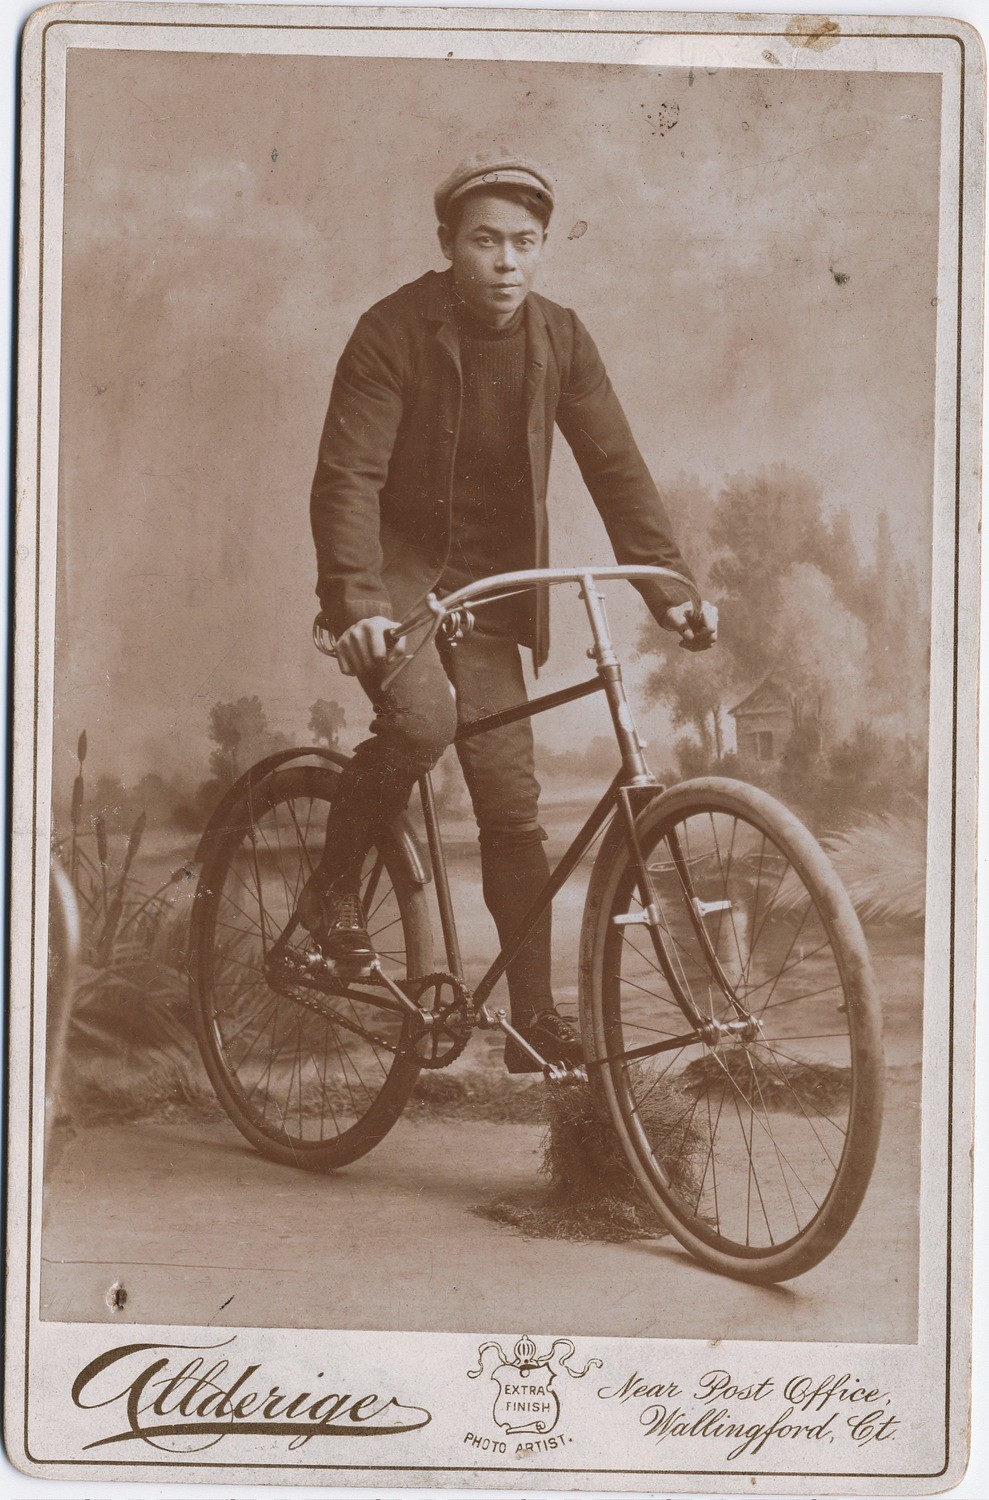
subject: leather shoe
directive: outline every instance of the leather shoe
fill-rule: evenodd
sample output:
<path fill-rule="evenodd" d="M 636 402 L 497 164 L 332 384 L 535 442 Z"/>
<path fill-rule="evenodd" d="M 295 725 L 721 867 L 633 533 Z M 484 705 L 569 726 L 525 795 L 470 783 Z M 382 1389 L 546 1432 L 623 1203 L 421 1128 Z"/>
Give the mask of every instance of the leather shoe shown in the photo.
<path fill-rule="evenodd" d="M 578 1066 L 584 1062 L 584 1052 L 577 1029 L 553 1007 L 536 1012 L 525 1023 L 517 1025 L 516 1030 L 549 1062 Z M 504 1058 L 507 1071 L 511 1074 L 534 1073 L 541 1071 L 540 1066 L 509 1037 L 506 1041 Z"/>
<path fill-rule="evenodd" d="M 332 889 L 322 893 L 308 886 L 303 892 L 299 904 L 300 921 L 308 929 L 319 944 L 325 957 L 333 962 L 348 967 L 364 968 L 372 962 L 376 955 L 367 931 L 365 915 L 360 897 L 353 891 Z"/>

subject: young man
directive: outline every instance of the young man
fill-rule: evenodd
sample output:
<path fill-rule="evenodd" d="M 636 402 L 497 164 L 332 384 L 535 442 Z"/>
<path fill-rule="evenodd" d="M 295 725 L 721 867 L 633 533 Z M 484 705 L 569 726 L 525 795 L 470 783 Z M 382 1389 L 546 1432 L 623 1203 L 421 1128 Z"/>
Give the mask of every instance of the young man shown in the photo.
<path fill-rule="evenodd" d="M 380 689 L 388 630 L 431 590 L 444 592 L 493 573 L 548 565 L 547 482 L 554 423 L 570 444 L 620 562 L 664 565 L 686 574 L 663 506 L 591 338 L 574 313 L 532 292 L 553 207 L 553 182 L 542 167 L 518 155 L 493 153 L 473 157 L 457 167 L 435 192 L 439 239 L 450 270 L 428 273 L 373 306 L 358 322 L 337 366 L 311 497 L 320 605 L 336 638 L 340 669 L 357 676 L 376 709 L 370 734 L 340 778 L 321 866 L 306 888 L 300 913 L 330 958 L 357 963 L 371 952 L 359 899 L 360 866 L 375 829 L 404 809 L 414 784 L 451 743 L 459 723 L 510 706 L 526 696 L 519 647 L 530 647 L 538 668 L 548 652 L 545 590 L 479 609 L 475 631 L 454 649 L 440 645 L 422 651 L 385 691 Z M 519 924 L 549 873 L 538 809 L 531 723 L 526 719 L 469 740 L 457 748 L 478 823 L 484 897 L 503 943 Z M 580 1061 L 579 1036 L 553 1006 L 550 961 L 551 921 L 548 912 L 507 975 L 513 1024 L 549 1060 Z M 646 583 L 639 589 L 654 617 L 693 650 L 716 640 L 716 611 L 708 604 L 694 617 L 680 590 Z M 505 1061 L 512 1072 L 535 1066 L 509 1041 Z"/>

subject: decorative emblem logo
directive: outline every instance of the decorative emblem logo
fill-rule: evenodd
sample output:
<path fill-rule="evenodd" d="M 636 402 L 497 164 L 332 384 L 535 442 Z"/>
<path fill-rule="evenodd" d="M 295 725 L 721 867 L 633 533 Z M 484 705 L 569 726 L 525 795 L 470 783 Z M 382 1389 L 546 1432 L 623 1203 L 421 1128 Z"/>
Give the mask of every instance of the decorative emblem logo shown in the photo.
<path fill-rule="evenodd" d="M 474 1380 L 486 1372 L 498 1388 L 493 1407 L 493 1419 L 508 1435 L 529 1434 L 545 1436 L 554 1430 L 560 1415 L 560 1399 L 553 1382 L 564 1372 L 575 1378 L 583 1378 L 592 1367 L 602 1365 L 600 1360 L 592 1359 L 581 1369 L 569 1363 L 575 1352 L 575 1345 L 568 1339 L 556 1339 L 547 1354 L 539 1355 L 532 1339 L 525 1335 L 514 1346 L 514 1358 L 510 1360 L 497 1342 L 490 1341 L 481 1345 L 478 1351 L 478 1367 L 468 1371 L 468 1377 Z M 497 1357 L 497 1364 L 489 1359 L 487 1371 L 484 1364 L 490 1352 Z"/>

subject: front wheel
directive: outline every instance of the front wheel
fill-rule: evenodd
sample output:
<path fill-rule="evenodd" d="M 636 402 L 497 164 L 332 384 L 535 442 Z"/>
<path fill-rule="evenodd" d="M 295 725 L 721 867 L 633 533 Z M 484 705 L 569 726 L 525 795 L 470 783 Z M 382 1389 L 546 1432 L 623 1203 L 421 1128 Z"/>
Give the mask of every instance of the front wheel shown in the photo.
<path fill-rule="evenodd" d="M 418 1078 L 419 1064 L 404 1011 L 381 987 L 332 980 L 306 966 L 310 940 L 294 917 L 300 891 L 323 854 L 326 825 L 338 771 L 332 767 L 304 765 L 275 770 L 258 782 L 229 813 L 204 862 L 193 913 L 191 956 L 192 999 L 201 1054 L 217 1096 L 233 1123 L 261 1153 L 284 1164 L 322 1171 L 348 1164 L 374 1147 L 397 1120 Z M 428 908 L 421 886 L 414 882 L 396 841 L 385 832 L 366 858 L 362 884 L 369 934 L 377 954 L 397 983 L 425 975 L 432 967 Z"/>
<path fill-rule="evenodd" d="M 703 1263 L 721 1272 L 752 1281 L 776 1282 L 804 1273 L 828 1255 L 849 1228 L 861 1204 L 875 1163 L 882 1116 L 883 1070 L 880 1013 L 863 933 L 847 895 L 818 843 L 796 818 L 767 794 L 742 782 L 705 777 L 657 794 L 636 820 L 638 842 L 652 883 L 654 928 L 646 919 L 633 855 L 620 819 L 610 829 L 595 864 L 585 912 L 581 962 L 581 1023 L 590 1072 L 643 1192 L 671 1233 Z"/>

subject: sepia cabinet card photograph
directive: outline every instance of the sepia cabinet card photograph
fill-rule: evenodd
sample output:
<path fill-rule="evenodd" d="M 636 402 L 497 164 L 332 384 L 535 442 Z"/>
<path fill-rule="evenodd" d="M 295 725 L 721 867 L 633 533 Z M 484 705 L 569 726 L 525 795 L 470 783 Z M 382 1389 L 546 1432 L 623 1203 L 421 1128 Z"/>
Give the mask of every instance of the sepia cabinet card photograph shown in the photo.
<path fill-rule="evenodd" d="M 967 1464 L 970 1404 L 977 660 L 985 66 L 977 31 L 945 18 L 80 3 L 38 10 L 22 38 L 5 1444 L 18 1469 L 47 1481 L 633 1493 L 930 1494 L 958 1484 Z"/>

